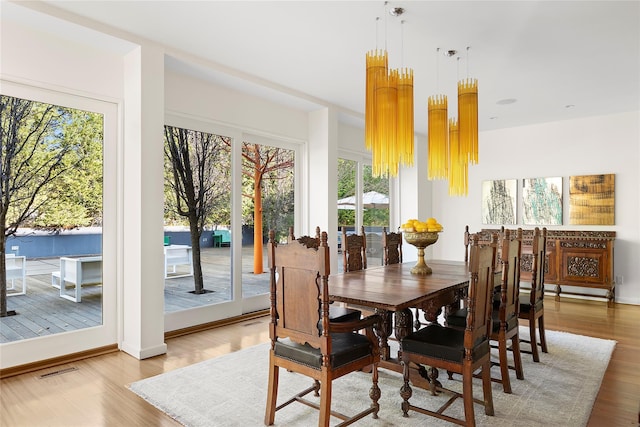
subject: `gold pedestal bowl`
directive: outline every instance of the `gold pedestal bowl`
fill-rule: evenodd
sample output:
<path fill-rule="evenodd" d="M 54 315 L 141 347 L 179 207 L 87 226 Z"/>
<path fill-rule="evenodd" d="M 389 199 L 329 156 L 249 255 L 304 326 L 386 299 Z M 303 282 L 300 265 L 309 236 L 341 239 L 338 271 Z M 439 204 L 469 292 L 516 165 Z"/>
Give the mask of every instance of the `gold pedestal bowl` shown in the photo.
<path fill-rule="evenodd" d="M 418 260 L 415 266 L 411 270 L 411 274 L 420 274 L 424 275 L 431 274 L 432 270 L 426 263 L 424 259 L 424 252 L 425 248 L 435 243 L 438 239 L 438 232 L 403 232 L 406 242 L 414 246 L 418 249 Z"/>

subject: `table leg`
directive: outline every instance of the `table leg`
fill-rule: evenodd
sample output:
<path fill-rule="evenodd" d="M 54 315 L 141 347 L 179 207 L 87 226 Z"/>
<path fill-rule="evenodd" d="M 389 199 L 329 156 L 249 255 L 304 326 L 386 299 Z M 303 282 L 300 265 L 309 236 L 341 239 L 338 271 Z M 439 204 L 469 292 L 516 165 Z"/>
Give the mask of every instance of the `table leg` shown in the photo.
<path fill-rule="evenodd" d="M 395 335 L 399 343 L 398 360 L 402 360 L 402 339 L 406 336 L 413 331 L 413 315 L 410 309 L 406 309 L 402 310 L 395 313 L 395 322 L 394 329 Z"/>
<path fill-rule="evenodd" d="M 388 343 L 388 337 L 391 331 L 391 320 L 392 316 L 389 311 L 380 309 L 376 309 L 375 311 L 382 319 L 382 321 L 379 329 L 376 330 L 376 333 L 379 339 L 380 353 L 382 360 L 390 360 L 390 347 Z"/>

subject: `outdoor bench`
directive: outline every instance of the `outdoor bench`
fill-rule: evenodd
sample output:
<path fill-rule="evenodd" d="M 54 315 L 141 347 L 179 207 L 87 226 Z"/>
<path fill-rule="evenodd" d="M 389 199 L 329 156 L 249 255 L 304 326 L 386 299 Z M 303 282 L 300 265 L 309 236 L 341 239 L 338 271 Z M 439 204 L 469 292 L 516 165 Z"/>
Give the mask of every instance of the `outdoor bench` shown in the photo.
<path fill-rule="evenodd" d="M 56 271 L 52 272 L 52 286 L 56 288 L 60 289 L 60 297 L 76 302 L 81 302 L 81 293 L 80 291 L 82 286 L 102 284 L 102 256 L 92 256 L 88 257 L 73 258 L 65 257 L 60 257 L 60 271 Z M 67 294 L 66 289 L 68 284 L 73 285 L 74 291 L 72 295 Z"/>

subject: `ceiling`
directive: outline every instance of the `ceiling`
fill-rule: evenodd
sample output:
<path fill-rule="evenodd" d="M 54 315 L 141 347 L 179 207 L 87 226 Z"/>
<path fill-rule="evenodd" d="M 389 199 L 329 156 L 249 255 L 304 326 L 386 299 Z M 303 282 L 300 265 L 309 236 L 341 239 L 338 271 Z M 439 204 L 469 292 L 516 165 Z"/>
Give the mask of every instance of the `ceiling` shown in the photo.
<path fill-rule="evenodd" d="M 373 49 L 388 47 L 390 68 L 406 67 L 414 69 L 415 128 L 418 133 L 426 134 L 427 97 L 439 93 L 448 95 L 450 112 L 456 109 L 456 80 L 468 77 L 477 78 L 479 89 L 479 122 L 481 131 L 598 115 L 640 110 L 640 1 L 429 1 L 351 1 L 65 1 L 51 0 L 43 2 L 15 2 L 81 23 L 90 22 L 121 37 L 150 39 L 167 47 L 167 68 L 263 97 L 289 106 L 311 110 L 321 105 L 335 106 L 342 120 L 362 125 L 365 94 L 365 53 Z M 393 16 L 387 11 L 398 6 L 406 9 L 400 17 Z M 443 54 L 450 49 L 459 52 L 450 57 Z"/>

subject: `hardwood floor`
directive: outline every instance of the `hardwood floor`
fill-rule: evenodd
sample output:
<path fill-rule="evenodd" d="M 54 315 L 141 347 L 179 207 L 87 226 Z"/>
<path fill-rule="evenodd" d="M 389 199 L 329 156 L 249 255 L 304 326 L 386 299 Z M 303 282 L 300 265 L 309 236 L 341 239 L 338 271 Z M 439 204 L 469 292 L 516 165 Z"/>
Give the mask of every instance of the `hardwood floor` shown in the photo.
<path fill-rule="evenodd" d="M 141 361 L 121 352 L 117 352 L 0 380 L 0 425 L 5 426 L 174 426 L 178 424 L 125 388 L 129 383 L 224 354 L 243 349 L 268 340 L 268 317 L 265 316 L 182 336 L 167 339 L 168 354 Z M 545 301 L 545 321 L 547 330 L 560 330 L 572 333 L 616 340 L 617 344 L 594 406 L 589 426 L 637 426 L 640 407 L 640 335 L 637 328 L 640 323 L 640 306 L 620 305 L 608 309 L 605 303 L 567 299 L 557 303 L 550 298 Z"/>

